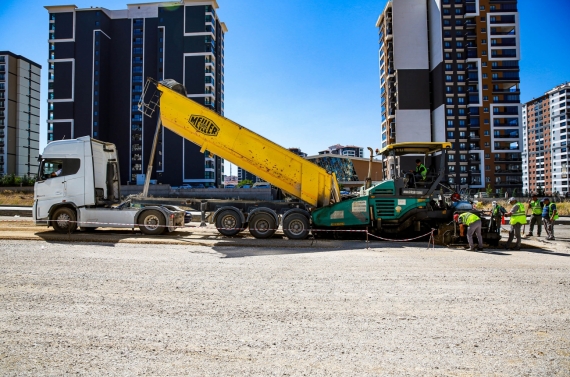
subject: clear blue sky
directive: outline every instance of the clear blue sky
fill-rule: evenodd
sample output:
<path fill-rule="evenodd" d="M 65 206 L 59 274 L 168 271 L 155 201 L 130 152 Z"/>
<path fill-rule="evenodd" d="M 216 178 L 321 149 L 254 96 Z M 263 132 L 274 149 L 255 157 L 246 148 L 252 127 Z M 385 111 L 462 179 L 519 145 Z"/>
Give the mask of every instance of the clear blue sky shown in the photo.
<path fill-rule="evenodd" d="M 337 143 L 376 148 L 380 146 L 380 110 L 378 64 L 378 37 L 375 23 L 387 1 L 357 0 L 286 0 L 280 1 L 262 0 L 218 0 L 220 18 L 229 28 L 225 41 L 225 116 L 253 130 L 285 147 L 299 147 L 307 153 L 312 154 Z M 568 16 L 570 12 L 570 0 L 552 0 L 545 2 L 518 0 L 521 23 L 521 89 L 523 102 L 542 95 L 545 91 L 563 82 L 570 81 L 570 60 Z M 48 13 L 42 6 L 69 4 L 73 2 L 57 0 L 29 1 L 4 0 L 0 12 L 2 31 L 0 50 L 9 50 L 42 64 L 41 149 L 45 145 L 48 38 Z M 73 3 L 79 7 L 101 6 L 110 9 L 126 9 L 126 2 L 102 0 L 79 1 Z"/>

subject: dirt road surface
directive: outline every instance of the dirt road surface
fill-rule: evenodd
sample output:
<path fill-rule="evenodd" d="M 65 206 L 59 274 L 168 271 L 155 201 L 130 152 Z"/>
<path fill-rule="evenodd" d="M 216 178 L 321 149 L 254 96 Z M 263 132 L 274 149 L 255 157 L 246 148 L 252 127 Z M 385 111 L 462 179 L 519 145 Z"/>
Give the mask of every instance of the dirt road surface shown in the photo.
<path fill-rule="evenodd" d="M 72 375 L 155 376 L 570 376 L 570 273 L 569 227 L 559 229 L 557 242 L 527 240 L 528 250 L 473 252 L 443 248 L 427 249 L 425 243 L 372 243 L 369 250 L 363 241 L 306 242 L 292 246 L 286 239 L 251 248 L 251 239 L 228 244 L 208 233 L 167 237 L 155 245 L 151 239 L 113 230 L 101 231 L 109 243 L 80 242 L 75 239 L 52 239 L 23 221 L 0 232 L 0 368 L 0 376 Z M 31 240 L 13 238 L 29 234 Z"/>

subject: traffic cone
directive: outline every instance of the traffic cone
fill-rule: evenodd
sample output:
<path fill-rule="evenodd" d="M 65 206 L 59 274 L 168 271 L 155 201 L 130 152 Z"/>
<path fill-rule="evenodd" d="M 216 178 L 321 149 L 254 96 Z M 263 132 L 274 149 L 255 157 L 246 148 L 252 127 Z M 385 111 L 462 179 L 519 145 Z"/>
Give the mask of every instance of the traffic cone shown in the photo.
<path fill-rule="evenodd" d="M 504 225 L 506 224 L 505 218 L 506 217 L 502 216 L 501 224 Z"/>

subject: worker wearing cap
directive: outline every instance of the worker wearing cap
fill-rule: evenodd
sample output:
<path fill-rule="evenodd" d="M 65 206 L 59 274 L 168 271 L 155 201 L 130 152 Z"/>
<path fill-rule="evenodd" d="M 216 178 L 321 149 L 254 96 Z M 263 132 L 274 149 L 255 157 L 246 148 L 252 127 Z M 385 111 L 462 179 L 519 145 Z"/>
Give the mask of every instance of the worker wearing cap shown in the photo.
<path fill-rule="evenodd" d="M 530 228 L 529 232 L 526 236 L 533 236 L 533 230 L 535 223 L 537 226 L 537 236 L 540 237 L 542 228 L 542 220 L 543 204 L 540 200 L 539 202 L 537 193 L 533 193 L 530 201 L 529 199 L 529 210 L 531 210 Z"/>
<path fill-rule="evenodd" d="M 512 249 L 516 250 L 520 250 L 521 242 L 521 231 L 522 225 L 527 223 L 524 205 L 516 200 L 516 198 L 512 197 L 509 199 L 509 203 L 513 206 L 510 211 L 505 214 L 505 216 L 510 217 L 510 222 L 511 228 L 509 232 L 509 237 L 505 246 L 505 249 L 510 249 L 510 246 L 513 239 L 516 235 L 516 245 Z"/>
<path fill-rule="evenodd" d="M 466 212 L 460 215 L 454 214 L 454 219 L 457 223 L 462 224 L 468 227 L 467 235 L 467 239 L 469 244 L 468 251 L 475 251 L 473 239 L 473 234 L 477 235 L 478 242 L 478 246 L 477 250 L 482 251 L 483 249 L 482 236 L 481 232 L 482 224 L 481 220 L 478 216 L 470 212 Z"/>
<path fill-rule="evenodd" d="M 554 233 L 554 222 L 558 217 L 557 209 L 555 203 L 550 203 L 549 198 L 544 198 L 542 201 L 544 205 L 542 215 L 542 219 L 547 235 L 547 240 L 555 240 Z"/>

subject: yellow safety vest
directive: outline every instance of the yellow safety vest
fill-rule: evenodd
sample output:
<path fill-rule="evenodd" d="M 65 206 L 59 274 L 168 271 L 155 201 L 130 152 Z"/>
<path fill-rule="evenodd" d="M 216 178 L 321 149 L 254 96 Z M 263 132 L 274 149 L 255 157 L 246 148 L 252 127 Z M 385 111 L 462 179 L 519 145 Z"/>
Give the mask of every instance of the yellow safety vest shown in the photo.
<path fill-rule="evenodd" d="M 535 201 L 531 201 L 529 205 L 530 209 L 532 210 L 532 214 L 535 215 L 540 215 L 542 214 L 542 210 L 539 199 Z"/>
<path fill-rule="evenodd" d="M 468 212 L 461 214 L 459 217 L 464 225 L 469 226 L 473 223 L 480 220 L 480 219 L 477 215 Z"/>
<path fill-rule="evenodd" d="M 517 211 L 512 214 L 510 218 L 510 223 L 511 225 L 520 224 L 527 224 L 527 222 L 524 207 L 520 202 L 517 202 L 515 206 L 517 207 Z"/>
<path fill-rule="evenodd" d="M 422 179 L 425 180 L 427 175 L 427 169 L 421 162 L 419 166 L 416 166 L 416 170 L 414 171 L 418 174 L 421 174 Z"/>

